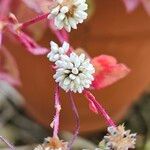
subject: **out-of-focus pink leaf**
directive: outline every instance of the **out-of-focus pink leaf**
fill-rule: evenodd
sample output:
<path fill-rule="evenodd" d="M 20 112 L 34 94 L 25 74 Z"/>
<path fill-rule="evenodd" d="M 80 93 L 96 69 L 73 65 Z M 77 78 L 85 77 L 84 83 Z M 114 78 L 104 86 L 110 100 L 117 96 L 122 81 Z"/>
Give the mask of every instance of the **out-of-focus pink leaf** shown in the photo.
<path fill-rule="evenodd" d="M 11 0 L 0 0 L 0 20 L 5 18 L 5 15 L 6 17 L 9 11 L 9 8 Z"/>
<path fill-rule="evenodd" d="M 128 12 L 130 12 L 136 9 L 140 2 L 140 0 L 123 0 L 124 3 Z"/>
<path fill-rule="evenodd" d="M 35 12 L 40 13 L 46 13 L 50 11 L 50 8 L 53 2 L 53 0 L 22 0 L 27 6 L 28 7 L 31 9 L 33 9 Z"/>
<path fill-rule="evenodd" d="M 11 75 L 0 71 L 0 80 L 4 81 L 8 83 L 13 86 L 19 86 L 20 85 L 20 81 L 12 77 Z"/>
<path fill-rule="evenodd" d="M 145 9 L 150 16 L 150 1 L 148 0 L 141 0 L 141 2 L 142 2 Z"/>
<path fill-rule="evenodd" d="M 95 74 L 94 75 L 94 80 L 92 84 L 92 87 L 96 89 L 100 89 L 110 85 L 122 78 L 126 76 L 129 72 L 130 71 L 128 67 L 123 64 L 117 63 L 117 61 L 114 57 L 106 55 L 101 55 L 92 59 L 92 63 L 94 66 L 96 70 Z"/>
<path fill-rule="evenodd" d="M 24 47 L 31 53 L 35 55 L 42 55 L 46 54 L 49 50 L 47 48 L 43 47 L 42 47 L 35 42 L 34 39 L 33 39 L 25 33 L 21 31 L 17 32 L 14 31 L 12 32 L 19 41 L 20 42 L 24 45 L 22 46 L 26 46 Z"/>
<path fill-rule="evenodd" d="M 13 57 L 5 47 L 2 47 L 0 51 L 0 80 L 2 80 L 8 83 L 13 86 L 17 86 L 21 85 L 20 79 L 20 75 L 19 72 L 18 67 L 14 58 Z"/>

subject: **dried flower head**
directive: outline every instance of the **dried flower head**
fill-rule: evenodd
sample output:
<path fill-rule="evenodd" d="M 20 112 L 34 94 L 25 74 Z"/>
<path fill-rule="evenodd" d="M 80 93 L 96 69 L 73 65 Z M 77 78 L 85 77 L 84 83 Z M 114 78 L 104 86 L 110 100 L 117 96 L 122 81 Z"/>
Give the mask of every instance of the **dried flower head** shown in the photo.
<path fill-rule="evenodd" d="M 54 62 L 60 59 L 60 57 L 66 53 L 69 49 L 69 44 L 66 42 L 63 43 L 62 47 L 58 47 L 58 46 L 55 42 L 51 41 L 50 43 L 51 49 L 50 53 L 46 56 L 48 57 L 50 61 Z"/>
<path fill-rule="evenodd" d="M 79 56 L 75 53 L 73 52 L 69 55 L 71 56 L 63 55 L 61 56 L 61 60 L 56 61 L 56 72 L 54 76 L 53 76 L 56 82 L 58 82 L 60 87 L 66 91 L 66 92 L 70 91 L 82 93 L 82 92 L 84 89 L 85 88 L 89 88 L 92 83 L 92 82 L 94 79 L 93 74 L 95 71 L 94 67 L 93 66 L 90 62 L 90 59 L 86 58 L 84 54 L 82 54 Z"/>
<path fill-rule="evenodd" d="M 100 147 L 102 150 L 102 146 L 104 149 L 121 150 L 128 150 L 130 148 L 135 148 L 136 136 L 136 134 L 130 134 L 130 130 L 125 130 L 125 129 L 124 125 L 120 125 L 117 127 L 108 127 L 108 133 L 100 143 Z"/>
<path fill-rule="evenodd" d="M 68 144 L 68 143 L 63 141 L 58 138 L 53 137 L 50 137 L 46 138 L 44 143 L 41 145 L 37 146 L 34 150 L 67 150 Z"/>
<path fill-rule="evenodd" d="M 56 0 L 56 7 L 54 7 L 51 11 L 49 16 L 48 17 L 49 19 L 53 17 L 54 17 L 54 22 L 55 26 L 59 29 L 65 28 L 66 30 L 66 31 L 70 32 L 71 30 L 71 28 L 76 29 L 77 29 L 77 24 L 79 23 L 83 23 L 83 19 L 84 21 L 87 17 L 87 13 L 85 11 L 87 10 L 88 6 L 86 3 L 86 0 Z"/>

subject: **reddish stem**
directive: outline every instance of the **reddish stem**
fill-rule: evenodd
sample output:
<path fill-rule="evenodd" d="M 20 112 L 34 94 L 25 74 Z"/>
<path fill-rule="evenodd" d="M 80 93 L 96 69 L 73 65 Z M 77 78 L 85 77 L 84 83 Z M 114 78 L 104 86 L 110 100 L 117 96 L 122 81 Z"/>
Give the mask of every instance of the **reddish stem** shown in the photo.
<path fill-rule="evenodd" d="M 115 124 L 106 111 L 102 106 L 96 99 L 90 91 L 84 90 L 84 92 L 83 93 L 85 97 L 91 101 L 92 101 L 96 108 L 99 114 L 101 114 L 104 118 L 109 126 L 117 126 Z"/>
<path fill-rule="evenodd" d="M 55 94 L 55 105 L 56 113 L 54 119 L 54 124 L 53 137 L 57 137 L 56 138 L 58 137 L 59 123 L 60 111 L 61 108 L 60 103 L 60 98 L 59 87 L 60 86 L 56 85 Z"/>
<path fill-rule="evenodd" d="M 15 150 L 14 146 L 7 141 L 6 139 L 1 136 L 0 135 L 0 140 L 4 142 L 11 150 Z"/>
<path fill-rule="evenodd" d="M 50 13 L 45 13 L 47 14 L 43 14 L 36 17 L 30 20 L 23 23 L 22 22 L 21 28 L 25 28 L 40 21 L 44 19 L 46 19 L 49 14 Z"/>
<path fill-rule="evenodd" d="M 74 134 L 71 140 L 70 141 L 68 148 L 71 149 L 72 145 L 76 139 L 79 133 L 80 127 L 80 123 L 79 116 L 75 103 L 71 92 L 69 92 L 69 96 L 71 103 L 72 109 L 74 113 L 74 115 L 76 122 L 76 126 Z"/>

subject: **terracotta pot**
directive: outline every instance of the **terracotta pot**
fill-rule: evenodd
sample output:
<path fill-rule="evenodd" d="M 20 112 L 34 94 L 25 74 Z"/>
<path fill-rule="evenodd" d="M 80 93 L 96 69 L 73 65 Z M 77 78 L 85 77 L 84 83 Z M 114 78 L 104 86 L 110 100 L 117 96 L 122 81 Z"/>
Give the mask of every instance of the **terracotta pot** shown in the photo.
<path fill-rule="evenodd" d="M 108 111 L 111 116 L 117 121 L 123 117 L 127 111 L 129 107 L 143 91 L 148 85 L 150 81 L 150 69 L 147 68 L 150 62 L 150 19 L 141 7 L 130 15 L 126 13 L 123 3 L 118 0 L 114 1 L 106 0 L 92 0 L 95 4 L 95 11 L 90 20 L 80 26 L 78 30 L 73 31 L 71 34 L 71 42 L 74 47 L 83 47 L 92 56 L 96 56 L 102 54 L 106 54 L 114 56 L 119 60 L 117 61 L 127 64 L 132 70 L 128 76 L 117 83 L 100 91 L 92 91 Z M 54 112 L 53 106 L 54 84 L 52 77 L 52 72 L 48 61 L 45 56 L 34 56 L 28 53 L 19 46 L 14 47 L 12 53 L 17 59 L 21 75 L 23 85 L 20 90 L 26 99 L 26 107 L 28 114 L 47 127 L 52 120 Z M 75 95 L 75 99 L 79 112 L 81 123 L 81 132 L 97 130 L 105 126 L 103 119 L 89 111 L 86 99 L 81 95 Z M 66 130 L 70 130 L 74 129 L 74 121 L 72 116 L 72 112 L 68 98 L 64 92 L 62 92 L 61 101 L 62 99 L 61 129 Z M 41 43 L 48 45 L 50 40 L 57 40 L 52 34 L 48 32 L 44 36 Z"/>

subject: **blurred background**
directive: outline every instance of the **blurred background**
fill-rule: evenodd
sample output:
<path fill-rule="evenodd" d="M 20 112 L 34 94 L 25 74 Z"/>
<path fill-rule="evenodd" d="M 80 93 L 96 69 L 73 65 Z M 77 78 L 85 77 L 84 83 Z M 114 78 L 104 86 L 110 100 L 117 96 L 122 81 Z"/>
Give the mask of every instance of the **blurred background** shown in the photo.
<path fill-rule="evenodd" d="M 81 47 L 92 57 L 102 54 L 112 55 L 117 58 L 118 61 L 124 63 L 131 69 L 131 73 L 127 77 L 108 87 L 99 91 L 93 91 L 93 92 L 103 105 L 112 117 L 117 123 L 125 123 L 126 127 L 138 133 L 137 150 L 150 150 L 150 116 L 149 112 L 150 108 L 150 71 L 149 67 L 150 63 L 150 17 L 141 5 L 134 11 L 128 14 L 122 0 L 88 0 L 89 6 L 89 18 L 86 22 L 79 26 L 78 30 L 73 31 L 70 35 L 71 41 L 71 45 L 76 48 Z M 53 74 L 46 56 L 35 56 L 29 53 L 7 32 L 4 36 L 3 43 L 15 60 L 17 64 L 20 76 L 21 86 L 17 88 L 15 88 L 3 80 L 0 81 L 0 134 L 19 147 L 26 146 L 21 149 L 33 150 L 32 145 L 43 142 L 44 138 L 51 135 L 51 130 L 49 125 L 53 118 L 54 112 L 54 105 L 53 101 L 54 91 L 54 87 Z M 74 149 L 80 149 L 85 148 L 94 149 L 105 134 L 106 130 L 105 122 L 98 116 L 89 111 L 87 100 L 81 95 L 75 94 L 74 98 L 79 112 L 81 125 L 80 136 L 74 145 Z M 62 90 L 61 95 L 62 106 L 61 119 L 61 132 L 60 136 L 67 140 L 72 136 L 71 133 L 74 129 L 75 125 L 72 112 L 70 108 L 70 104 L 65 93 Z M 41 46 L 49 47 L 49 41 L 51 40 L 58 41 L 54 35 L 47 27 L 45 21 L 29 27 L 29 28 L 26 32 L 36 40 Z M 34 11 L 30 9 L 20 0 L 14 0 L 11 6 L 11 10 L 17 17 L 20 23 L 37 15 Z M 11 75 L 16 77 L 16 72 L 13 68 L 12 62 L 9 58 L 5 58 L 2 53 L 0 56 L 1 65 L 2 63 Z M 1 149 L 6 146 L 0 142 Z"/>

